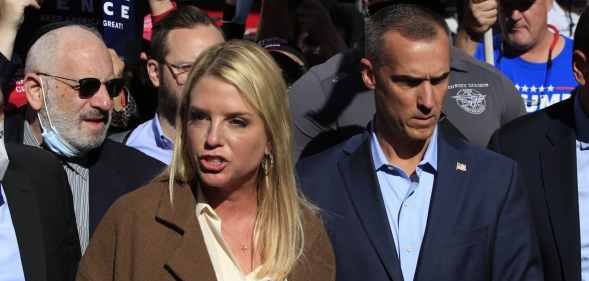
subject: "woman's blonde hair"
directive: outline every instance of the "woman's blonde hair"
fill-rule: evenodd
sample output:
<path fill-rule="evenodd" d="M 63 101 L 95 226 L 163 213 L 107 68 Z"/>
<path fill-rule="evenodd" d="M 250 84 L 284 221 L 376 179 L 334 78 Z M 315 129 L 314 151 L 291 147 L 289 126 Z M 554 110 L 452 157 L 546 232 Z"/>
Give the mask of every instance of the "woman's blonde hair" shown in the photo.
<path fill-rule="evenodd" d="M 200 189 L 195 156 L 186 132 L 188 120 L 192 88 L 201 79 L 206 76 L 217 78 L 236 87 L 244 99 L 263 120 L 267 137 L 271 147 L 269 156 L 261 162 L 266 168 L 260 167 L 258 177 L 258 207 L 254 232 L 255 248 L 261 250 L 262 264 L 258 277 L 268 277 L 272 280 L 283 280 L 293 268 L 302 254 L 304 241 L 303 228 L 303 208 L 314 209 L 297 191 L 294 173 L 292 128 L 285 83 L 282 78 L 281 71 L 267 52 L 254 44 L 246 41 L 230 41 L 213 47 L 201 54 L 195 63 L 184 86 L 179 110 L 177 115 L 175 145 L 169 178 L 170 198 L 173 199 L 173 188 L 175 180 L 188 183 Z"/>

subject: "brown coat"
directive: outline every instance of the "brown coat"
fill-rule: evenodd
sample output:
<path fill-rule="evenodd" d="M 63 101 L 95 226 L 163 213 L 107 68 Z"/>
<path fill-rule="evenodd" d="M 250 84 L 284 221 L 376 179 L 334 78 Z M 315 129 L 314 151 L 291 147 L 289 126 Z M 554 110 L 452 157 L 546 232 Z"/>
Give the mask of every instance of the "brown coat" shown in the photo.
<path fill-rule="evenodd" d="M 99 225 L 81 262 L 77 277 L 78 281 L 112 281 L 186 280 L 215 281 L 216 277 L 195 214 L 196 196 L 188 185 L 177 185 L 174 190 L 174 207 L 171 208 L 166 180 L 152 183 L 121 198 L 112 206 Z M 305 238 L 304 255 L 288 277 L 288 281 L 326 281 L 335 280 L 335 260 L 329 239 L 319 219 L 307 212 L 304 223 Z"/>

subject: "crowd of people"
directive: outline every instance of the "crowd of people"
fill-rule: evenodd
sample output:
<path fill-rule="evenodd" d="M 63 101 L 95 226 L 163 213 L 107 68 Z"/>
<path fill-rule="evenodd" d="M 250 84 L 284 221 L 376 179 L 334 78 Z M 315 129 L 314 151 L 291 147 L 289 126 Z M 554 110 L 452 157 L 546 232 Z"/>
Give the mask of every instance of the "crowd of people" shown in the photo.
<path fill-rule="evenodd" d="M 222 19 L 210 18 L 203 1 L 124 1 L 0 0 L 0 221 L 0 281 L 208 280 L 229 281 L 358 281 L 466 280 L 495 281 L 589 281 L 589 9 L 585 1 L 523 0 L 360 0 L 222 1 Z M 257 34 L 246 32 L 245 19 L 254 10 L 261 12 Z"/>

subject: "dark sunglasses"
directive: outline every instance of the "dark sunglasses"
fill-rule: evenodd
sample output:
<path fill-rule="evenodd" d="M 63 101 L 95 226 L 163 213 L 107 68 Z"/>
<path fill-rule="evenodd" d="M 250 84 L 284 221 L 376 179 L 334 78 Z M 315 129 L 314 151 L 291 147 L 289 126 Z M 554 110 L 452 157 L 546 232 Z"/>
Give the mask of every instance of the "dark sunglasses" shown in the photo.
<path fill-rule="evenodd" d="M 119 78 L 112 79 L 104 82 L 104 83 L 99 80 L 101 79 L 93 78 L 83 78 L 79 80 L 72 79 L 53 75 L 45 73 L 36 73 L 39 75 L 50 77 L 55 79 L 61 82 L 75 90 L 79 92 L 79 97 L 83 99 L 90 98 L 95 95 L 100 88 L 102 84 L 105 84 L 108 93 L 111 98 L 117 97 L 124 88 L 124 80 Z M 79 83 L 77 85 L 73 85 L 64 81 L 70 81 Z"/>

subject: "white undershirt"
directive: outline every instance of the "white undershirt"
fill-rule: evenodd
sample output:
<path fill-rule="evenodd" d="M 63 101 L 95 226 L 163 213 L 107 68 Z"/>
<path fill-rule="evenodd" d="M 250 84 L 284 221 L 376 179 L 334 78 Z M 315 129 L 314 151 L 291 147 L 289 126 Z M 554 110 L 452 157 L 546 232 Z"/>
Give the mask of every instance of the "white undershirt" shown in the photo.
<path fill-rule="evenodd" d="M 17 239 L 8 204 L 2 185 L 0 184 L 1 195 L 5 203 L 0 206 L 0 281 L 25 281 L 21 260 L 19 248 Z"/>

